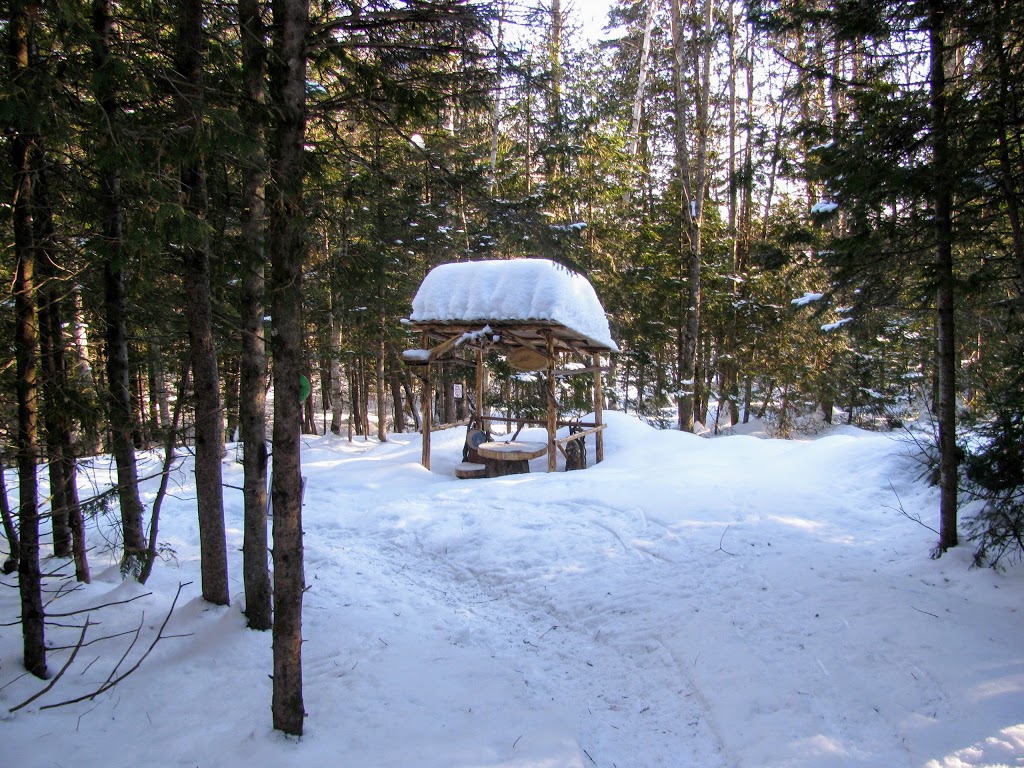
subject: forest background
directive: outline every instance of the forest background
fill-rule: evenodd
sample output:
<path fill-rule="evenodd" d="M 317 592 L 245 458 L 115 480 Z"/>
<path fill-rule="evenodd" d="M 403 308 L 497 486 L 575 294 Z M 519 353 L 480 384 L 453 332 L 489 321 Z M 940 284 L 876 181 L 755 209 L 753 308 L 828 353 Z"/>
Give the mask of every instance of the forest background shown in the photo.
<path fill-rule="evenodd" d="M 18 467 L 18 510 L 3 509 L 10 570 L 18 568 L 27 669 L 47 675 L 38 541 L 42 522 L 52 524 L 55 553 L 75 557 L 79 579 L 89 579 L 82 520 L 102 506 L 116 506 L 122 522 L 123 573 L 144 580 L 158 556 L 158 502 L 144 522 L 134 451 L 186 443 L 195 450 L 205 599 L 227 602 L 219 459 L 226 436 L 246 443 L 246 613 L 251 627 L 275 629 L 275 727 L 301 732 L 301 491 L 297 431 L 325 427 L 355 437 L 417 429 L 422 404 L 400 353 L 411 344 L 400 322 L 423 275 L 439 262 L 543 256 L 588 276 L 604 302 L 620 352 L 609 363 L 607 404 L 667 428 L 716 432 L 758 415 L 782 435 L 836 419 L 886 430 L 922 420 L 934 428 L 920 444 L 942 498 L 936 514 L 937 556 L 967 533 L 981 563 L 995 564 L 1024 550 L 1021 304 L 1024 293 L 1024 11 L 1008 0 L 923 2 L 679 0 L 616 3 L 601 43 L 583 44 L 570 5 L 442 2 L 146 2 L 5 0 L 0 19 L 6 54 L 0 108 L 5 148 L 0 169 L 11 190 L 0 212 L 6 353 L 0 375 L 3 460 Z M 115 456 L 119 484 L 95 499 L 77 499 L 75 459 L 99 452 Z M 518 414 L 540 407 L 537 388 L 497 362 L 489 397 Z M 432 404 L 438 424 L 464 419 L 471 404 L 454 396 L 465 374 L 451 369 Z M 272 404 L 275 569 L 268 569 L 266 531 L 268 391 Z M 49 472 L 50 498 L 39 498 L 40 471 Z M 957 519 L 964 499 L 978 500 L 966 522 Z M 300 375 L 311 382 L 312 396 L 300 401 Z"/>

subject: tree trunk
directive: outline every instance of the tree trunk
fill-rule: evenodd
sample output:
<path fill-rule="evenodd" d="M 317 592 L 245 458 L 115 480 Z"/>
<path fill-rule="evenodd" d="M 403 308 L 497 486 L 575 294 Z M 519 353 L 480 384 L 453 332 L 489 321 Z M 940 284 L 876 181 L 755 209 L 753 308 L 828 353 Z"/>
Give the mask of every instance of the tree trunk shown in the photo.
<path fill-rule="evenodd" d="M 956 439 L 956 372 L 954 265 L 952 247 L 952 160 L 946 111 L 947 103 L 945 68 L 945 0 L 931 0 L 929 4 L 930 77 L 935 221 L 936 274 L 939 284 L 936 296 L 938 349 L 937 363 L 938 405 L 937 412 L 939 452 L 940 521 L 938 549 L 944 551 L 958 544 L 957 520 L 958 461 Z"/>
<path fill-rule="evenodd" d="M 223 502 L 221 459 L 223 452 L 222 420 L 218 368 L 213 335 L 209 239 L 206 234 L 207 194 L 204 160 L 195 147 L 203 145 L 203 67 L 202 63 L 204 10 L 202 0 L 181 0 L 176 55 L 176 69 L 178 76 L 178 114 L 188 138 L 182 160 L 180 194 L 183 207 L 199 233 L 187 238 L 182 249 L 186 306 L 195 401 L 195 474 L 199 525 L 202 589 L 204 600 L 217 605 L 228 605 L 230 601 Z"/>
<path fill-rule="evenodd" d="M 63 335 L 59 306 L 61 289 L 53 252 L 53 225 L 46 188 L 45 158 L 41 147 L 38 143 L 30 161 L 33 167 L 33 225 L 39 276 L 41 280 L 39 291 L 39 338 L 43 379 L 41 388 L 45 405 L 44 422 L 50 489 L 50 517 L 53 539 L 53 554 L 57 557 L 66 558 L 72 556 L 72 545 L 67 494 L 68 484 L 65 474 L 68 467 L 65 456 L 70 449 L 70 432 L 67 426 L 68 412 L 66 367 L 64 362 Z"/>
<path fill-rule="evenodd" d="M 267 366 L 264 331 L 265 254 L 264 250 L 266 163 L 263 150 L 265 115 L 266 34 L 261 20 L 259 0 L 239 0 L 239 10 L 243 56 L 243 97 L 240 112 L 251 143 L 243 158 L 242 218 L 243 272 L 240 287 L 240 316 L 242 337 L 240 367 L 240 436 L 244 447 L 243 462 L 244 515 L 243 534 L 243 576 L 245 595 L 245 612 L 249 628 L 268 631 L 272 625 L 272 592 L 268 556 L 267 502 L 266 383 Z"/>
<path fill-rule="evenodd" d="M 36 137 L 31 122 L 31 108 L 22 103 L 21 119 L 10 141 L 14 191 L 13 210 L 14 252 L 16 263 L 14 284 L 17 415 L 16 447 L 19 484 L 19 585 L 23 636 L 24 666 L 32 675 L 47 678 L 46 653 L 39 559 L 39 526 L 37 474 L 38 452 L 38 385 L 36 371 L 38 356 L 38 338 L 35 275 L 35 244 L 33 240 L 31 150 Z M 21 91 L 30 93 L 32 88 L 29 56 L 31 28 L 37 9 L 33 2 L 11 2 L 8 26 L 11 82 L 18 83 Z"/>
<path fill-rule="evenodd" d="M 299 379 L 303 333 L 301 279 L 306 243 L 303 215 L 303 162 L 306 116 L 306 38 L 309 20 L 308 0 L 273 0 L 274 39 L 270 70 L 271 102 L 275 118 L 271 172 L 270 209 L 274 378 L 275 404 L 273 482 L 274 536 L 273 727 L 290 735 L 303 734 L 302 653 L 301 621 L 304 580 L 301 514 L 302 496 L 300 445 Z"/>
<path fill-rule="evenodd" d="M 700 329 L 703 205 L 707 179 L 707 157 L 710 134 L 709 125 L 710 69 L 714 41 L 712 35 L 714 5 L 712 0 L 704 0 L 704 29 L 698 31 L 692 77 L 696 83 L 694 135 L 691 131 L 685 87 L 686 53 L 690 48 L 690 41 L 684 39 L 681 0 L 672 0 L 672 24 L 676 170 L 679 180 L 682 212 L 681 260 L 687 283 L 687 291 L 682 308 L 683 321 L 678 346 L 678 382 L 680 393 L 678 401 L 678 425 L 681 430 L 693 432 L 694 426 L 698 334 Z M 691 140 L 695 141 L 695 154 L 691 159 Z M 684 387 L 693 387 L 693 393 L 687 393 Z"/>
<path fill-rule="evenodd" d="M 99 212 L 102 219 L 102 238 L 105 294 L 104 301 L 107 380 L 111 447 L 116 466 L 124 551 L 122 565 L 129 570 L 136 569 L 146 549 L 142 520 L 143 509 L 139 495 L 137 467 L 132 432 L 132 408 L 129 385 L 129 361 L 127 324 L 125 308 L 124 240 L 122 224 L 121 179 L 116 149 L 120 138 L 116 135 L 120 105 L 113 87 L 113 74 L 96 79 L 101 86 L 96 95 L 108 128 L 99 141 Z M 93 0 L 93 62 L 98 73 L 108 70 L 114 65 L 110 47 L 114 31 L 108 0 Z"/>
<path fill-rule="evenodd" d="M 633 103 L 631 129 L 628 138 L 628 152 L 633 158 L 637 155 L 640 144 L 640 129 L 649 68 L 651 44 L 655 13 L 659 4 L 653 0 L 648 0 L 643 41 L 640 56 L 638 79 Z"/>
<path fill-rule="evenodd" d="M 9 553 L 2 567 L 2 573 L 6 575 L 18 570 L 20 555 L 20 544 L 19 539 L 8 500 L 4 464 L 0 455 L 0 515 L 7 540 Z"/>
<path fill-rule="evenodd" d="M 379 340 L 375 371 L 375 384 L 377 420 L 377 435 L 380 442 L 387 442 L 387 423 L 385 402 L 384 365 L 385 345 L 383 335 L 383 318 L 381 318 L 381 336 Z"/>
<path fill-rule="evenodd" d="M 329 354 L 332 386 L 331 397 L 331 406 L 332 412 L 330 430 L 334 435 L 341 435 L 344 408 L 343 389 L 343 374 L 341 366 L 341 354 L 343 318 L 340 298 L 332 286 L 330 294 L 330 318 L 331 326 L 330 331 Z"/>

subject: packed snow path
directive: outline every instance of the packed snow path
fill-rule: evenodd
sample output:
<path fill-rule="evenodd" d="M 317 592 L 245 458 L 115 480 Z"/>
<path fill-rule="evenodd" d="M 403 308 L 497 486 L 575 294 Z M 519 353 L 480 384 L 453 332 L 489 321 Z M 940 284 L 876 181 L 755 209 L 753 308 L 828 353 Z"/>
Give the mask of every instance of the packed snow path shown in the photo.
<path fill-rule="evenodd" d="M 394 434 L 386 445 L 328 437 L 306 439 L 302 468 L 308 480 L 304 509 L 307 584 L 304 618 L 307 734 L 296 744 L 269 731 L 269 635 L 244 631 L 239 564 L 233 561 L 237 606 L 218 610 L 193 599 L 173 624 L 194 637 L 165 642 L 137 675 L 85 710 L 26 711 L 14 717 L 14 756 L 53 757 L 33 764 L 61 766 L 61 754 L 105 755 L 116 738 L 125 754 L 184 765 L 462 768 L 804 766 L 1024 765 L 1024 658 L 1020 653 L 1022 578 L 1018 568 L 1004 575 L 967 569 L 968 552 L 928 559 L 932 534 L 896 510 L 931 517 L 935 502 L 903 445 L 890 437 L 842 429 L 812 442 L 776 441 L 737 436 L 713 440 L 657 430 L 611 413 L 606 462 L 583 471 L 464 481 L 453 478 L 464 429 L 438 434 L 433 473 L 418 466 L 419 436 Z M 178 554 L 180 569 L 161 567 L 154 617 L 180 579 L 195 578 L 195 522 L 184 498 L 163 525 Z M 8 707 L 33 687 L 21 682 L 0 694 Z M 231 497 L 227 514 L 240 543 L 240 499 Z M 238 485 L 239 465 L 227 464 L 226 482 Z M 3 672 L 15 656 L 4 634 Z M 113 585 L 91 586 L 94 601 Z"/>

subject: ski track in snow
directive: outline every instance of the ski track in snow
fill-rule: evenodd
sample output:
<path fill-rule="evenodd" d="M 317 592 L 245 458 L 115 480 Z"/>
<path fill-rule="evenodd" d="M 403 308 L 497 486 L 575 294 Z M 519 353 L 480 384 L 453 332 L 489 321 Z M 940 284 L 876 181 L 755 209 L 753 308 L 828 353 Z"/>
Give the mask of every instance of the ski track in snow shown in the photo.
<path fill-rule="evenodd" d="M 162 643 L 138 675 L 67 721 L 52 713 L 18 714 L 12 754 L 59 762 L 70 750 L 86 761 L 104 754 L 114 734 L 127 734 L 117 751 L 154 763 L 244 768 L 346 764 L 369 768 L 834 768 L 956 768 L 979 765 L 1024 765 L 1023 672 L 1018 649 L 1020 574 L 1003 578 L 966 570 L 964 554 L 928 561 L 929 535 L 895 511 L 929 509 L 932 502 L 899 448 L 877 436 L 841 434 L 806 443 L 735 437 L 711 440 L 635 427 L 622 416 L 609 431 L 607 461 L 584 472 L 545 474 L 540 460 L 531 475 L 462 482 L 451 477 L 464 431 L 436 434 L 434 472 L 420 468 L 418 436 L 399 435 L 382 444 L 327 437 L 304 440 L 306 577 L 303 623 L 307 731 L 299 746 L 277 737 L 263 720 L 269 698 L 269 634 L 242 631 L 239 557 L 241 513 L 237 495 L 226 502 L 235 607 L 213 608 L 194 595 L 180 604 L 172 626 L 186 638 Z M 186 504 L 161 527 L 193 574 L 196 545 L 194 510 Z M 115 566 L 96 577 L 92 594 L 142 592 L 140 586 L 119 582 Z M 156 570 L 155 616 L 181 574 L 169 567 Z M 160 716 L 196 733 L 183 747 L 176 728 L 153 728 Z M 33 688 L 20 680 L 0 700 L 23 700 Z M 180 471 L 177 496 L 188 499 L 189 473 Z M 236 484 L 241 468 L 227 461 L 226 482 Z M 133 616 L 135 603 L 107 615 Z M 88 592 L 70 602 L 102 603 Z M 35 721 L 40 735 L 19 735 Z"/>
<path fill-rule="evenodd" d="M 659 522 L 658 511 L 585 497 L 586 482 L 533 477 L 533 482 L 491 483 L 492 509 L 482 510 L 471 482 L 429 486 L 422 498 L 376 499 L 373 513 L 381 521 L 375 538 L 357 543 L 369 527 L 361 522 L 337 536 L 350 546 L 348 557 L 369 560 L 399 585 L 398 592 L 417 592 L 457 613 L 470 605 L 474 621 L 500 628 L 501 646 L 487 649 L 540 676 L 527 682 L 537 700 L 571 713 L 578 725 L 578 745 L 595 765 L 630 766 L 639 754 L 649 766 L 873 765 L 882 753 L 890 766 L 914 764 L 890 718 L 930 707 L 934 718 L 950 716 L 948 695 L 910 660 L 885 652 L 884 644 L 863 654 L 861 642 L 847 641 L 851 618 L 829 614 L 826 605 L 809 607 L 798 584 L 775 583 L 773 560 L 803 555 L 779 552 L 759 538 L 773 525 L 807 529 L 807 579 L 828 581 L 834 590 L 870 588 L 841 530 L 822 536 L 810 513 L 816 495 L 841 496 L 843 481 L 831 477 L 819 487 L 810 477 L 765 476 L 766 494 L 761 500 L 742 499 L 716 481 L 728 522 L 682 527 Z M 875 689 L 871 669 L 894 666 L 919 679 L 920 698 L 903 702 Z M 588 547 L 603 540 L 603 567 L 597 572 L 574 571 L 574 563 L 592 563 L 594 552 L 573 552 L 572 541 Z M 491 538 L 507 542 L 529 537 L 530 559 L 517 559 L 519 545 L 500 552 L 489 545 Z M 625 709 L 633 709 L 635 733 L 622 734 L 618 724 Z M 501 518 L 504 505 L 516 505 L 515 530 L 507 530 Z M 787 732 L 795 714 L 814 733 Z M 773 675 L 782 669 L 781 681 L 799 680 L 792 690 L 773 686 Z M 861 749 L 886 733 L 892 743 Z M 764 735 L 775 730 L 778 738 L 764 743 Z M 441 519 L 431 513 L 436 508 L 448 511 Z M 500 528 L 501 536 L 489 536 L 492 525 Z M 865 482 L 862 474 L 848 482 Z"/>

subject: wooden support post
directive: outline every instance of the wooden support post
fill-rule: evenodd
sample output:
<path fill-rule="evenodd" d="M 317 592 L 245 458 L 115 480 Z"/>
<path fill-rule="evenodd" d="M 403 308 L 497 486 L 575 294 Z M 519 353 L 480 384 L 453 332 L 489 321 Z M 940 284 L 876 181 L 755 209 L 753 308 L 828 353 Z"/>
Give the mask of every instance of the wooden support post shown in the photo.
<path fill-rule="evenodd" d="M 422 412 L 421 424 L 422 434 L 422 451 L 421 462 L 424 467 L 430 470 L 433 394 L 431 376 L 431 366 L 428 361 L 425 367 L 421 408 Z M 422 348 L 426 349 L 429 342 L 428 334 L 424 333 L 422 339 Z"/>
<path fill-rule="evenodd" d="M 547 421 L 548 445 L 547 455 L 548 459 L 548 472 L 554 472 L 557 467 L 557 455 L 555 445 L 557 426 L 557 393 L 555 377 L 555 356 L 554 335 L 549 331 L 546 335 L 547 347 Z"/>
<path fill-rule="evenodd" d="M 484 388 L 484 351 L 482 346 L 477 350 L 476 357 L 476 428 L 487 431 L 484 420 L 483 398 Z"/>
<path fill-rule="evenodd" d="M 601 463 L 604 457 L 603 430 L 599 428 L 603 425 L 603 389 L 602 374 L 600 364 L 600 355 L 595 353 L 593 357 L 594 379 L 594 405 L 595 423 L 598 429 L 595 435 L 595 463 Z"/>

